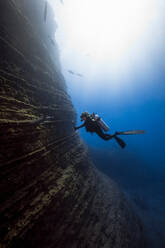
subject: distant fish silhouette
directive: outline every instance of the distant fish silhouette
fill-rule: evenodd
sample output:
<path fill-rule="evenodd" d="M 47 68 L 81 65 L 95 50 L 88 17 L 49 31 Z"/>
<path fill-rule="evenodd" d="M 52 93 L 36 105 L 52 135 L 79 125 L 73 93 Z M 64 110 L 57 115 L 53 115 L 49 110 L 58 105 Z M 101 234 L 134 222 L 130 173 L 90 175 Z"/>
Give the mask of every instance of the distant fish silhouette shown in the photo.
<path fill-rule="evenodd" d="M 47 15 L 47 1 L 45 1 L 44 16 L 44 20 L 46 23 Z"/>
<path fill-rule="evenodd" d="M 83 77 L 83 75 L 79 73 L 76 73 L 71 70 L 68 70 L 69 73 L 73 75 L 80 76 L 78 77 Z"/>
<path fill-rule="evenodd" d="M 83 75 L 79 73 L 78 73 L 75 75 L 82 77 L 83 77 Z"/>
<path fill-rule="evenodd" d="M 75 73 L 73 71 L 69 70 L 68 71 L 68 72 L 74 75 Z"/>

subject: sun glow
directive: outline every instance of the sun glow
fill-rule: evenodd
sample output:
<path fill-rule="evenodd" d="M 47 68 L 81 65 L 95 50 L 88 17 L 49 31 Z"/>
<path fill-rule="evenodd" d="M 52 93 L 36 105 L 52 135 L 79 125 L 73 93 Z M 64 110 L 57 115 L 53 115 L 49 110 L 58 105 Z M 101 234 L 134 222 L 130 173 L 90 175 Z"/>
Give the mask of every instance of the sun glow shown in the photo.
<path fill-rule="evenodd" d="M 150 23 L 153 16 L 152 10 L 153 10 L 152 0 L 81 0 L 65 0 L 63 5 L 61 5 L 61 10 L 58 16 L 58 20 L 60 20 L 60 28 L 62 31 L 64 36 L 62 42 L 65 46 L 69 46 L 75 50 L 86 53 L 86 54 L 90 53 L 91 56 L 100 59 L 106 59 L 107 57 L 111 57 L 111 59 L 119 59 L 123 54 L 129 50 L 130 46 L 133 46 L 140 37 L 145 31 Z"/>
<path fill-rule="evenodd" d="M 124 89 L 130 90 L 134 85 L 131 83 L 136 76 L 149 71 L 154 71 L 153 64 L 153 58 L 158 51 L 159 44 L 161 39 L 163 27 L 164 8 L 162 4 L 162 0 L 63 0 L 63 5 L 61 0 L 48 0 L 54 9 L 55 17 L 58 27 L 56 31 L 55 36 L 60 52 L 60 57 L 62 68 L 62 72 L 66 80 L 69 87 L 82 93 L 87 94 L 87 92 L 99 91 L 100 87 L 110 88 L 118 92 Z M 83 75 L 83 77 L 74 76 L 67 71 L 70 70 Z M 76 84 L 79 80 L 82 84 Z"/>

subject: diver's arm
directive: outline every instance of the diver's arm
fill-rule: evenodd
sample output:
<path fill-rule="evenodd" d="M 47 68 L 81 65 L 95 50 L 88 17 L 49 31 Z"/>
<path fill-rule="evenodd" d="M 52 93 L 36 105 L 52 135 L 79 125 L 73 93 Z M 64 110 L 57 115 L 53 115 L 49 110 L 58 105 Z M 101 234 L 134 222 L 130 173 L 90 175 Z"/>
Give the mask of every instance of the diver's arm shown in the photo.
<path fill-rule="evenodd" d="M 85 121 L 82 125 L 81 125 L 73 128 L 76 130 L 85 126 Z"/>

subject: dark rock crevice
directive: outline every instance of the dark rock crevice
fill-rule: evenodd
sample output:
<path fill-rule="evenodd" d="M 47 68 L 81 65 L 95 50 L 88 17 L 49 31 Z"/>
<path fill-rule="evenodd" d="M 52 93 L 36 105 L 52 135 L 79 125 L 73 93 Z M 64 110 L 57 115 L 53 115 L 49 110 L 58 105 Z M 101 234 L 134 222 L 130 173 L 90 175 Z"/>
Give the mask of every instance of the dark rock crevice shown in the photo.
<path fill-rule="evenodd" d="M 143 247 L 143 237 L 140 223 L 115 183 L 96 170 L 89 158 L 87 149 L 77 133 L 73 131 L 72 121 L 76 120 L 76 113 L 67 92 L 64 79 L 60 71 L 59 56 L 56 44 L 51 42 L 49 38 L 53 37 L 56 27 L 51 10 L 49 6 L 46 24 L 43 18 L 45 1 L 37 0 L 1 0 L 0 5 L 0 96 L 0 177 L 0 247 L 39 247 L 43 248 L 54 247 L 89 248 L 112 247 L 116 248 L 127 247 Z M 52 118 L 45 119 L 45 115 Z"/>

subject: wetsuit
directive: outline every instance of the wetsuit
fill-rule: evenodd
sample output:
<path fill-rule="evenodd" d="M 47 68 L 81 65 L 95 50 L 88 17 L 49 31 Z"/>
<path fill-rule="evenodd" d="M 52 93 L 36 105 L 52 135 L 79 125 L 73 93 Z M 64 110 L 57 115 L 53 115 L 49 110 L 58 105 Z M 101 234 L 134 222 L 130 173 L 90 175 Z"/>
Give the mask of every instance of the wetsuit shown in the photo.
<path fill-rule="evenodd" d="M 110 140 L 113 136 L 114 135 L 106 134 L 105 134 L 97 123 L 96 121 L 89 117 L 87 117 L 83 124 L 77 127 L 75 127 L 75 129 L 79 129 L 80 128 L 85 127 L 87 132 L 92 132 L 90 133 L 94 132 L 100 137 L 105 140 Z"/>

